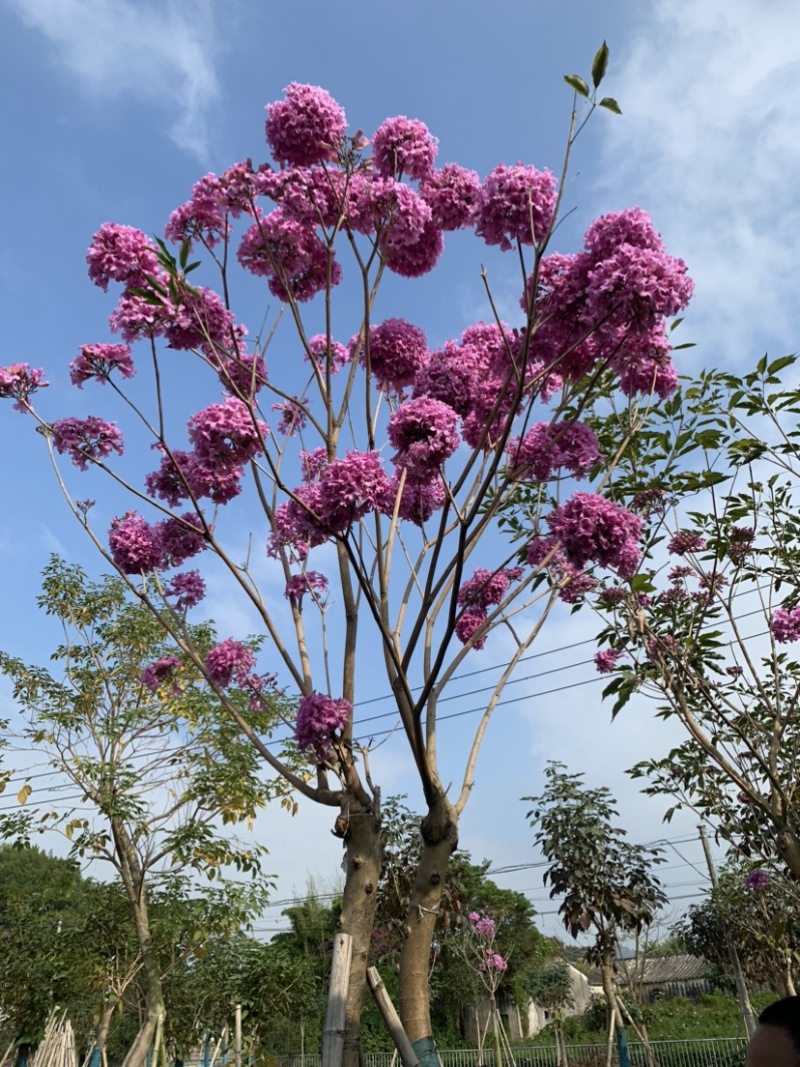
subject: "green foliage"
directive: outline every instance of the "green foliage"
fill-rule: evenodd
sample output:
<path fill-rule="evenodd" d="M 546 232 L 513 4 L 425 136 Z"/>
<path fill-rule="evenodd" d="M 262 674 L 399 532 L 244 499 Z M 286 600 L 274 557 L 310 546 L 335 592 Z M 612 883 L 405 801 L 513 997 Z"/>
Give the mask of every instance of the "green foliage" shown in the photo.
<path fill-rule="evenodd" d="M 644 760 L 631 770 L 634 777 L 647 779 L 646 792 L 676 799 L 666 818 L 685 805 L 709 820 L 722 837 L 755 861 L 771 863 L 779 857 L 800 877 L 800 820 L 794 755 L 800 745 L 800 660 L 790 644 L 778 644 L 771 630 L 776 608 L 792 609 L 800 602 L 799 432 L 800 390 L 791 384 L 797 365 L 794 355 L 771 360 L 764 356 L 752 372 L 740 377 L 724 372 L 705 372 L 652 413 L 651 421 L 621 460 L 614 476 L 615 492 L 646 520 L 646 563 L 633 585 L 606 587 L 598 602 L 608 622 L 598 639 L 619 653 L 617 668 L 604 691 L 617 715 L 635 693 L 656 698 L 660 715 L 682 723 L 687 739 L 664 756 Z M 608 443 L 620 439 L 627 425 L 614 415 L 598 428 Z"/>
<path fill-rule="evenodd" d="M 549 862 L 543 881 L 550 884 L 552 897 L 561 896 L 559 912 L 566 928 L 573 938 L 590 929 L 595 931 L 594 959 L 599 960 L 614 952 L 618 931 L 637 932 L 650 923 L 666 899 L 659 882 L 651 873 L 651 867 L 663 861 L 659 850 L 635 845 L 624 840 L 625 830 L 612 824 L 612 820 L 617 814 L 610 792 L 605 788 L 590 789 L 584 786 L 581 774 L 568 774 L 563 763 L 549 762 L 545 770 L 546 786 L 540 796 L 522 798 L 535 805 L 526 815 L 535 831 L 534 843 Z"/>

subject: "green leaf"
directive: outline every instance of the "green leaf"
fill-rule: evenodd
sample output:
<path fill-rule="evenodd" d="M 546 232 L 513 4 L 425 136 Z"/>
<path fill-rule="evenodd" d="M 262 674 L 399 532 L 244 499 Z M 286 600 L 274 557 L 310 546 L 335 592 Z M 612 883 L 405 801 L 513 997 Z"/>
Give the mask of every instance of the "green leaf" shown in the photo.
<path fill-rule="evenodd" d="M 606 72 L 609 58 L 609 49 L 606 42 L 604 41 L 594 58 L 592 66 L 592 79 L 595 89 L 599 86 Z"/>
<path fill-rule="evenodd" d="M 620 116 L 622 113 L 621 109 L 615 99 L 610 97 L 604 97 L 599 102 L 599 106 L 607 109 Z"/>
<path fill-rule="evenodd" d="M 564 81 L 574 89 L 576 93 L 587 98 L 589 95 L 589 88 L 585 81 L 578 75 L 574 74 L 564 75 Z"/>

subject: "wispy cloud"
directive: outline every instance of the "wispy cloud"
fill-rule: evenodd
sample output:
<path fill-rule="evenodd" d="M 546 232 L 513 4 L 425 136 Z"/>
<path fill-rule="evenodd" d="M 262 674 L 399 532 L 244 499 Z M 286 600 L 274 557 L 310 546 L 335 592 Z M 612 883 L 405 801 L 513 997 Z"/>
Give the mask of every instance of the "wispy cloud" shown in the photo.
<path fill-rule="evenodd" d="M 654 0 L 641 8 L 639 26 L 614 54 L 609 88 L 622 104 L 624 116 L 603 123 L 605 144 L 601 184 L 603 204 L 619 208 L 634 200 L 651 212 L 671 251 L 685 258 L 698 287 L 691 318 L 692 338 L 703 342 L 703 363 L 727 365 L 750 361 L 769 347 L 775 356 L 791 348 L 791 319 L 796 303 L 796 271 L 800 255 L 800 202 L 795 191 L 800 158 L 797 117 L 800 112 L 800 8 L 793 0 L 702 0 Z"/>
<path fill-rule="evenodd" d="M 173 117 L 167 131 L 175 144 L 203 160 L 208 154 L 206 111 L 219 93 L 213 61 L 214 38 L 211 0 L 26 0 L 1 0 L 26 25 L 42 33 L 51 44 L 56 61 L 75 78 L 82 92 L 96 101 L 129 95 L 159 107 Z"/>

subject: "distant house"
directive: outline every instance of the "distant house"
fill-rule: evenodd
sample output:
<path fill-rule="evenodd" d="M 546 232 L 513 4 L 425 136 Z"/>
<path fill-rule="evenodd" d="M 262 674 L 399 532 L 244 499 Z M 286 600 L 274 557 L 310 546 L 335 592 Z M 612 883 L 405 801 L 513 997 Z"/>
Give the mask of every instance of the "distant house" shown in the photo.
<path fill-rule="evenodd" d="M 546 1010 L 532 1000 L 519 1004 L 509 995 L 498 1002 L 498 1009 L 506 1035 L 511 1042 L 521 1041 L 533 1036 L 552 1021 L 553 1013 Z M 591 1001 L 587 976 L 568 963 L 568 968 L 572 990 L 572 1002 L 561 1011 L 564 1016 L 581 1015 L 588 1007 Z M 486 1034 L 490 1011 L 489 1000 L 484 1000 L 468 1013 L 465 1030 L 467 1038 L 477 1044 L 478 1027 Z"/>
<path fill-rule="evenodd" d="M 696 997 L 712 988 L 708 976 L 709 962 L 701 957 L 686 954 L 634 960 L 616 961 L 616 982 L 622 991 L 626 986 L 635 991 L 636 998 L 646 1002 L 672 997 Z"/>

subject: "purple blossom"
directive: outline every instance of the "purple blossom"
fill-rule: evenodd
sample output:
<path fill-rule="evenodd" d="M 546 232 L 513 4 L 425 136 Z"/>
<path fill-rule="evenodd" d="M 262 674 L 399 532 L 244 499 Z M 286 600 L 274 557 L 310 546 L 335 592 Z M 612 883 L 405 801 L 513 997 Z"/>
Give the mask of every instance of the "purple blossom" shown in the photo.
<path fill-rule="evenodd" d="M 601 674 L 605 674 L 612 673 L 615 668 L 618 661 L 622 654 L 620 650 L 614 648 L 599 651 L 595 654 L 594 661 L 597 672 Z"/>
<path fill-rule="evenodd" d="M 757 869 L 748 873 L 745 879 L 745 888 L 750 891 L 759 891 L 764 889 L 770 884 L 771 880 L 770 876 L 767 872 Z"/>
<path fill-rule="evenodd" d="M 230 348 L 236 336 L 237 329 L 232 315 L 216 292 L 206 288 L 195 289 L 183 287 L 164 319 L 164 333 L 169 347 L 178 350 L 200 351 L 214 357 Z M 238 327 L 239 333 L 243 332 L 242 327 Z"/>
<path fill-rule="evenodd" d="M 175 507 L 184 500 L 208 498 L 217 504 L 225 504 L 242 492 L 240 483 L 244 472 L 241 466 L 214 466 L 203 463 L 195 453 L 176 450 L 170 455 L 164 455 L 157 471 L 149 473 L 144 480 L 150 494 L 166 501 L 170 507 Z"/>
<path fill-rule="evenodd" d="M 162 548 L 158 529 L 147 522 L 143 517 L 132 511 L 128 511 L 122 518 L 116 517 L 112 520 L 109 536 L 109 546 L 114 563 L 124 574 L 142 574 L 150 572 L 158 568 L 161 562 Z"/>
<path fill-rule="evenodd" d="M 311 338 L 308 343 L 308 350 L 314 363 L 318 366 L 323 376 L 328 365 L 331 373 L 336 373 L 350 361 L 351 353 L 345 346 L 338 342 L 331 340 L 324 334 L 319 334 Z M 306 358 L 308 358 L 308 352 L 305 352 Z"/>
<path fill-rule="evenodd" d="M 205 658 L 205 667 L 208 678 L 221 688 L 227 688 L 234 679 L 238 685 L 243 686 L 247 683 L 249 674 L 255 663 L 255 656 L 252 650 L 232 638 L 228 639 L 210 649 Z"/>
<path fill-rule="evenodd" d="M 328 695 L 315 692 L 300 699 L 295 724 L 295 737 L 301 752 L 311 748 L 320 764 L 327 761 L 329 754 L 330 744 L 336 734 L 345 729 L 353 710 L 352 704 L 344 699 L 335 699 Z"/>
<path fill-rule="evenodd" d="M 397 450 L 391 461 L 407 470 L 408 479 L 428 482 L 432 476 L 457 449 L 459 442 L 457 427 L 458 417 L 455 411 L 443 402 L 425 397 L 417 397 L 401 404 L 388 420 L 387 433 L 390 442 Z"/>
<path fill-rule="evenodd" d="M 157 524 L 157 529 L 161 547 L 161 557 L 160 568 L 165 569 L 181 565 L 207 547 L 206 535 L 198 516 L 192 513 L 186 513 L 180 516 L 173 516 Z"/>
<path fill-rule="evenodd" d="M 555 471 L 566 468 L 577 478 L 583 477 L 589 469 L 600 457 L 599 443 L 596 436 L 588 425 L 578 422 L 559 421 L 554 423 L 539 423 L 533 426 L 523 438 L 515 438 L 509 445 L 509 461 L 516 477 L 541 482 L 549 481 Z"/>
<path fill-rule="evenodd" d="M 324 574 L 314 571 L 305 571 L 291 576 L 287 582 L 284 593 L 287 599 L 295 599 L 300 603 L 306 593 L 312 593 L 315 601 L 319 602 L 320 598 L 319 594 L 325 594 L 328 589 L 328 581 Z"/>
<path fill-rule="evenodd" d="M 560 541 L 568 562 L 581 569 L 590 561 L 614 570 L 623 578 L 632 577 L 641 555 L 638 542 L 642 532 L 643 521 L 619 504 L 594 494 L 576 493 L 565 504 L 558 507 L 547 517 L 553 536 Z"/>
<path fill-rule="evenodd" d="M 399 116 L 384 120 L 372 138 L 373 164 L 377 173 L 383 177 L 392 178 L 403 176 L 413 179 L 424 180 L 431 174 L 438 149 L 438 140 L 431 135 L 426 125 L 419 120 Z"/>
<path fill-rule="evenodd" d="M 304 429 L 306 425 L 309 400 L 308 396 L 300 398 L 288 398 L 272 405 L 272 410 L 281 412 L 281 419 L 278 426 L 278 433 L 287 436 L 293 436 Z"/>
<path fill-rule="evenodd" d="M 697 534 L 691 531 L 678 531 L 670 540 L 667 547 L 670 554 L 682 556 L 692 553 L 698 552 L 705 548 L 706 542 Z"/>
<path fill-rule="evenodd" d="M 310 548 L 320 545 L 329 537 L 319 518 L 320 508 L 320 487 L 318 483 L 301 485 L 295 489 L 292 498 L 279 505 L 275 513 L 273 530 L 269 540 L 268 554 L 277 558 L 281 546 L 290 546 L 298 559 L 302 560 L 306 558 Z"/>
<path fill-rule="evenodd" d="M 164 587 L 164 595 L 168 598 L 175 598 L 173 607 L 177 612 L 182 613 L 194 607 L 204 599 L 206 591 L 205 583 L 198 570 L 193 569 L 174 576 Z"/>
<path fill-rule="evenodd" d="M 284 89 L 285 99 L 266 105 L 267 117 L 265 126 L 266 138 L 274 157 L 278 162 L 301 166 L 309 166 L 332 158 L 336 147 L 346 131 L 347 124 L 344 110 L 325 90 L 317 86 L 292 82 Z"/>
<path fill-rule="evenodd" d="M 479 965 L 479 971 L 484 972 L 493 970 L 502 972 L 506 970 L 508 966 L 507 962 L 499 953 L 490 953 Z"/>
<path fill-rule="evenodd" d="M 442 508 L 447 498 L 445 487 L 441 476 L 437 475 L 428 480 L 404 479 L 398 512 L 399 519 L 410 521 L 420 527 L 429 520 L 434 513 Z M 400 472 L 396 471 L 390 482 L 389 491 L 385 507 L 386 514 L 390 515 L 394 513 L 395 502 L 400 483 Z"/>
<path fill-rule="evenodd" d="M 494 920 L 489 916 L 479 917 L 473 924 L 475 934 L 489 941 L 494 939 L 496 932 L 496 925 Z"/>
<path fill-rule="evenodd" d="M 122 456 L 124 450 L 122 435 L 119 429 L 113 424 L 94 416 L 83 419 L 73 417 L 56 420 L 52 426 L 52 438 L 55 449 L 61 454 L 68 453 L 75 466 L 82 470 L 86 470 L 88 462 L 99 462 L 114 452 Z"/>
<path fill-rule="evenodd" d="M 771 624 L 771 629 L 776 641 L 780 643 L 789 643 L 800 640 L 800 605 L 790 609 L 780 608 L 773 613 Z"/>
<path fill-rule="evenodd" d="M 518 569 L 510 570 L 490 571 L 484 568 L 476 568 L 471 578 L 461 584 L 456 600 L 461 607 L 476 607 L 483 611 L 492 606 L 499 604 L 506 595 L 512 575 L 518 578 L 519 574 Z"/>
<path fill-rule="evenodd" d="M 269 432 L 265 424 L 255 418 L 250 407 L 237 397 L 229 397 L 220 403 L 212 405 L 191 417 L 188 423 L 188 436 L 195 448 L 198 460 L 203 464 L 228 470 L 246 463 L 264 451 L 263 439 Z"/>
<path fill-rule="evenodd" d="M 114 223 L 104 223 L 93 236 L 86 258 L 89 269 L 89 278 L 105 291 L 110 280 L 119 282 L 128 287 L 140 287 L 146 284 L 146 275 L 155 276 L 159 269 L 156 248 L 144 233 L 135 228 Z"/>
<path fill-rule="evenodd" d="M 84 382 L 93 379 L 104 385 L 113 370 L 119 370 L 121 376 L 126 379 L 132 378 L 136 372 L 132 361 L 130 346 L 123 344 L 91 344 L 81 346 L 80 355 L 69 364 L 71 383 L 81 388 Z"/>
<path fill-rule="evenodd" d="M 164 656 L 144 669 L 141 676 L 142 684 L 154 694 L 162 687 L 164 682 L 170 679 L 176 668 L 181 667 L 181 662 L 176 656 Z M 173 692 L 178 691 L 177 687 L 173 684 Z"/>
<path fill-rule="evenodd" d="M 0 398 L 15 399 L 14 408 L 23 413 L 27 412 L 31 409 L 27 399 L 40 388 L 45 388 L 50 384 L 44 380 L 44 371 L 40 369 L 32 369 L 28 363 L 19 363 L 0 368 Z"/>
<path fill-rule="evenodd" d="M 328 456 L 326 448 L 320 447 L 311 451 L 301 451 L 299 454 L 303 473 L 303 477 L 306 482 L 311 482 L 317 479 L 328 462 Z"/>
<path fill-rule="evenodd" d="M 240 265 L 254 274 L 267 277 L 270 290 L 274 296 L 284 302 L 292 301 L 305 302 L 318 293 L 338 284 L 341 279 L 341 268 L 311 227 L 287 215 L 283 208 L 277 208 L 267 215 L 257 220 L 243 236 L 237 255 Z"/>
<path fill-rule="evenodd" d="M 374 451 L 367 452 L 349 451 L 345 457 L 327 464 L 320 475 L 318 504 L 321 523 L 330 533 L 343 533 L 354 523 L 370 512 L 385 510 L 390 494 L 389 481 L 382 466 L 380 454 Z"/>
<path fill-rule="evenodd" d="M 463 360 L 461 347 L 455 342 L 449 340 L 442 349 L 432 354 L 427 362 L 418 372 L 414 385 L 413 396 L 424 396 L 441 401 L 449 406 L 461 417 L 468 414 L 472 406 L 474 392 L 474 370 L 471 365 Z"/>
<path fill-rule="evenodd" d="M 477 173 L 455 164 L 447 164 L 440 170 L 434 170 L 425 178 L 420 187 L 420 194 L 431 209 L 434 222 L 444 231 L 452 231 L 469 226 L 472 222 L 480 202 L 481 188 L 480 178 Z"/>
<path fill-rule="evenodd" d="M 208 355 L 217 369 L 220 380 L 226 391 L 246 400 L 250 399 L 267 383 L 267 373 L 264 358 L 258 353 L 252 354 L 240 352 L 235 355 Z"/>
<path fill-rule="evenodd" d="M 371 327 L 369 333 L 369 368 L 380 388 L 398 392 L 404 387 L 412 385 L 430 357 L 425 334 L 422 329 L 402 319 L 390 318 L 376 326 Z M 360 361 L 364 366 L 367 362 L 367 347 L 362 345 L 360 351 Z M 351 352 L 355 350 L 359 340 L 358 336 L 351 341 Z"/>
<path fill-rule="evenodd" d="M 456 636 L 464 645 L 471 641 L 476 633 L 488 619 L 487 612 L 477 607 L 468 607 L 457 618 L 455 626 Z M 485 646 L 486 638 L 486 632 L 472 642 L 472 649 L 481 650 Z"/>
<path fill-rule="evenodd" d="M 549 232 L 553 219 L 556 198 L 555 179 L 550 170 L 538 171 L 533 166 L 499 164 L 487 177 L 483 185 L 477 215 L 476 233 L 490 245 L 499 245 L 502 250 L 510 250 L 516 241 L 529 245 L 541 243 Z"/>
<path fill-rule="evenodd" d="M 109 317 L 109 326 L 112 332 L 120 334 L 125 342 L 130 344 L 142 338 L 155 338 L 164 334 L 171 312 L 171 306 L 155 290 L 149 289 L 159 301 L 155 304 L 141 294 L 126 290 L 119 299 L 117 306 Z M 146 281 L 141 288 L 148 290 L 150 285 Z"/>

